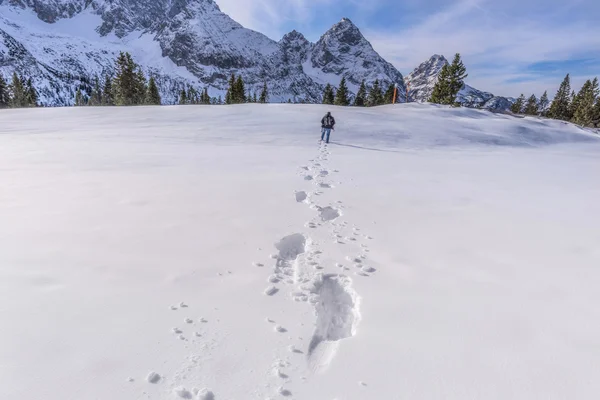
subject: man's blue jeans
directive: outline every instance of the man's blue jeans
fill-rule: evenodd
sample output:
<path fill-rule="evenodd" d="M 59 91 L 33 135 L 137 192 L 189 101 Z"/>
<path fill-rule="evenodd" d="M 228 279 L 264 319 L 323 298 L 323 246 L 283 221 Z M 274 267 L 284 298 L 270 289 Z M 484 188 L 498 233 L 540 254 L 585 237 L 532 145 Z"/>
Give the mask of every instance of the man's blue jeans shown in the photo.
<path fill-rule="evenodd" d="M 326 134 L 326 143 L 329 143 L 329 140 L 331 132 L 331 128 L 322 128 L 322 131 L 321 142 L 324 138 Z"/>

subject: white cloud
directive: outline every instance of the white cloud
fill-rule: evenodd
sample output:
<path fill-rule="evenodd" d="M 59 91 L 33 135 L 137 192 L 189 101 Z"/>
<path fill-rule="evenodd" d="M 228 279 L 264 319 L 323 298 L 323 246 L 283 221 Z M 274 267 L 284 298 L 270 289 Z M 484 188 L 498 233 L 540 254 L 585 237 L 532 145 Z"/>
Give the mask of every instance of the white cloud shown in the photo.
<path fill-rule="evenodd" d="M 518 95 L 521 91 L 540 93 L 547 89 L 551 93 L 561 81 L 544 73 L 527 73 L 527 66 L 544 61 L 567 60 L 589 56 L 592 49 L 600 49 L 600 27 L 573 20 L 556 25 L 546 22 L 499 14 L 494 17 L 492 11 L 487 9 L 484 1 L 466 0 L 431 15 L 420 24 L 408 28 L 385 32 L 377 31 L 365 31 L 366 35 L 378 52 L 406 74 L 434 54 L 443 54 L 450 59 L 455 52 L 460 52 L 469 71 L 468 82 L 475 87 L 501 95 Z M 575 77 L 573 86 L 578 87 L 587 77 Z M 526 82 L 510 82 L 520 78 L 527 78 Z"/>

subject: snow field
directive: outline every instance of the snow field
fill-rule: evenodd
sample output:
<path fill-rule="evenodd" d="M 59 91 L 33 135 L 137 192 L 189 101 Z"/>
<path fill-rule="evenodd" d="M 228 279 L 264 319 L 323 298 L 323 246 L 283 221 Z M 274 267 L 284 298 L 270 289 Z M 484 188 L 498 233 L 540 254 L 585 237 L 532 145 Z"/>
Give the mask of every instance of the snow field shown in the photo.
<path fill-rule="evenodd" d="M 414 105 L 363 110 L 330 108 L 339 122 L 330 145 L 318 144 L 318 121 L 327 108 L 319 106 L 266 106 L 11 110 L 1 112 L 0 179 L 7 184 L 0 197 L 0 316 L 7 325 L 20 327 L 0 331 L 0 354 L 6 383 L 0 387 L 0 397 L 18 397 L 25 386 L 45 399 L 86 398 L 139 399 L 348 399 L 414 397 L 425 399 L 593 398 L 600 389 L 596 379 L 600 327 L 597 309 L 600 259 L 599 234 L 598 137 L 570 125 L 532 118 L 517 119 L 480 111 Z"/>

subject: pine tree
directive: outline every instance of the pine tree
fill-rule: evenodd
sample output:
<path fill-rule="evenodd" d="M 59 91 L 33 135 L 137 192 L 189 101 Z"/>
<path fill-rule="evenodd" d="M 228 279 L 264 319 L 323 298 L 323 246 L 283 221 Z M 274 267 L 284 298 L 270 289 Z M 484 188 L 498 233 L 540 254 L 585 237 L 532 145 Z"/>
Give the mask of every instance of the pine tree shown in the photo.
<path fill-rule="evenodd" d="M 188 86 L 187 95 L 187 103 L 190 104 L 197 104 L 199 103 L 198 94 L 195 88 L 190 86 Z"/>
<path fill-rule="evenodd" d="M 106 75 L 105 80 L 102 91 L 102 105 L 107 106 L 113 106 L 115 105 L 114 100 L 114 94 L 112 84 L 113 79 L 110 75 Z"/>
<path fill-rule="evenodd" d="M 179 100 L 179 104 L 182 105 L 188 104 L 188 100 L 187 95 L 185 88 L 183 88 L 180 93 Z"/>
<path fill-rule="evenodd" d="M 153 76 L 150 76 L 146 98 L 145 104 L 152 105 L 160 105 L 161 103 L 161 97 L 157 86 L 155 80 Z"/>
<path fill-rule="evenodd" d="M 354 106 L 360 107 L 364 107 L 366 102 L 366 94 L 367 96 L 365 81 L 363 80 L 359 88 L 355 98 Z"/>
<path fill-rule="evenodd" d="M 18 76 L 16 72 L 13 73 L 12 81 L 10 87 L 10 106 L 15 108 L 22 107 L 27 107 L 28 105 L 27 94 L 23 82 L 22 78 Z"/>
<path fill-rule="evenodd" d="M 115 75 L 113 84 L 113 88 L 115 96 L 114 100 L 116 105 L 133 105 L 135 94 L 135 77 L 134 72 L 131 67 L 129 54 L 121 52 L 116 60 L 115 71 Z"/>
<path fill-rule="evenodd" d="M 2 74 L 0 74 L 0 108 L 5 108 L 9 106 L 10 105 L 10 101 L 9 88 L 7 83 Z"/>
<path fill-rule="evenodd" d="M 440 71 L 438 75 L 438 79 L 434 87 L 431 95 L 428 101 L 432 103 L 439 104 L 449 104 L 450 92 L 450 66 L 447 64 L 445 64 Z"/>
<path fill-rule="evenodd" d="M 98 76 L 94 76 L 94 85 L 92 88 L 88 105 L 93 106 L 98 106 L 102 104 L 102 94 L 101 90 Z"/>
<path fill-rule="evenodd" d="M 381 105 L 384 103 L 384 100 L 382 91 L 380 87 L 380 84 L 378 79 L 376 79 L 369 93 L 368 98 L 367 104 L 371 107 Z"/>
<path fill-rule="evenodd" d="M 147 87 L 145 75 L 141 69 L 138 65 L 134 64 L 134 68 L 137 70 L 135 77 L 136 77 L 135 82 L 135 97 L 134 104 L 139 105 L 144 104 L 147 97 Z"/>
<path fill-rule="evenodd" d="M 87 105 L 87 100 L 82 92 L 80 88 L 78 88 L 76 92 L 75 101 L 75 106 L 83 106 Z"/>
<path fill-rule="evenodd" d="M 511 105 L 511 112 L 515 114 L 521 114 L 523 111 L 525 103 L 525 98 L 524 94 L 521 94 L 519 98 L 516 101 L 516 102 Z"/>
<path fill-rule="evenodd" d="M 258 100 L 256 92 L 254 92 L 252 102 L 254 103 L 258 103 Z"/>
<path fill-rule="evenodd" d="M 38 95 L 36 90 L 34 86 L 33 85 L 31 78 L 28 78 L 25 85 L 24 86 L 26 102 L 28 107 L 37 107 L 38 99 Z"/>
<path fill-rule="evenodd" d="M 335 97 L 334 104 L 338 106 L 347 106 L 351 103 L 350 102 L 348 98 L 348 90 L 345 77 L 342 77 L 340 84 Z"/>
<path fill-rule="evenodd" d="M 538 115 L 538 110 L 539 112 L 538 105 L 538 101 L 535 95 L 533 94 L 532 94 L 527 101 L 524 112 L 527 115 Z"/>
<path fill-rule="evenodd" d="M 323 97 L 323 104 L 328 104 L 333 105 L 335 98 L 333 89 L 331 85 L 327 84 L 324 90 Z"/>
<path fill-rule="evenodd" d="M 598 81 L 595 77 L 594 81 L 587 80 L 576 97 L 577 101 L 576 106 L 573 110 L 573 122 L 584 127 L 591 125 L 594 119 L 595 106 L 598 95 Z"/>
<path fill-rule="evenodd" d="M 570 82 L 570 78 L 569 74 L 567 74 L 560 86 L 553 100 L 548 113 L 548 116 L 555 119 L 566 120 L 570 119 L 569 112 L 570 114 L 570 98 L 569 96 L 571 92 Z"/>
<path fill-rule="evenodd" d="M 259 102 L 263 104 L 267 103 L 269 98 L 267 85 L 265 81 L 263 88 L 259 98 Z"/>
<path fill-rule="evenodd" d="M 464 86 L 464 80 L 468 75 L 459 53 L 456 53 L 451 65 L 446 64 L 441 70 L 438 76 L 438 81 L 434 87 L 433 92 L 429 100 L 431 103 L 450 105 L 457 105 L 456 98 L 459 92 Z"/>
<path fill-rule="evenodd" d="M 237 79 L 235 83 L 233 100 L 235 104 L 239 104 L 247 102 L 246 101 L 245 87 L 242 76 L 240 75 Z"/>
<path fill-rule="evenodd" d="M 114 103 L 117 105 L 130 105 L 143 104 L 146 99 L 146 79 L 142 70 L 133 60 L 130 54 L 121 52 L 116 61 L 115 72 L 115 76 L 113 82 Z"/>
<path fill-rule="evenodd" d="M 210 105 L 211 103 L 211 99 L 208 93 L 208 89 L 206 88 L 204 88 L 200 96 L 200 103 L 204 105 Z"/>
<path fill-rule="evenodd" d="M 539 101 L 539 105 L 538 108 L 540 115 L 545 116 L 547 115 L 547 110 L 549 102 L 547 92 L 546 90 L 541 97 Z"/>
<path fill-rule="evenodd" d="M 449 96 L 448 101 L 450 105 L 456 105 L 456 98 L 459 92 L 464 86 L 464 79 L 469 76 L 466 72 L 466 68 L 461 60 L 460 53 L 456 53 L 450 68 Z"/>
<path fill-rule="evenodd" d="M 598 128 L 598 127 L 600 124 L 600 97 L 597 98 L 593 111 L 593 116 L 592 123 L 594 127 Z"/>

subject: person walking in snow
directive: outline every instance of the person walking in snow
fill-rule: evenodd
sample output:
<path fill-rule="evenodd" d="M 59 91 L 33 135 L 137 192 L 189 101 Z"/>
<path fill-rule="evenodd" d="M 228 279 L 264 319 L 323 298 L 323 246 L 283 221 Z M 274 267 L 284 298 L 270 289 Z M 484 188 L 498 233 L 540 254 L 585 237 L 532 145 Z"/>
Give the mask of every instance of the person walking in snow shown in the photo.
<path fill-rule="evenodd" d="M 322 118 L 321 122 L 322 130 L 321 140 L 322 142 L 325 137 L 326 134 L 326 143 L 329 143 L 330 136 L 332 128 L 333 130 L 336 122 L 334 118 L 329 111 L 323 118 Z"/>

